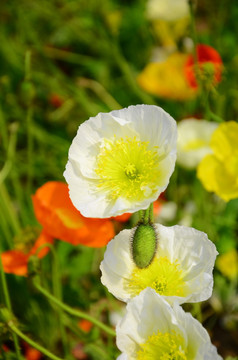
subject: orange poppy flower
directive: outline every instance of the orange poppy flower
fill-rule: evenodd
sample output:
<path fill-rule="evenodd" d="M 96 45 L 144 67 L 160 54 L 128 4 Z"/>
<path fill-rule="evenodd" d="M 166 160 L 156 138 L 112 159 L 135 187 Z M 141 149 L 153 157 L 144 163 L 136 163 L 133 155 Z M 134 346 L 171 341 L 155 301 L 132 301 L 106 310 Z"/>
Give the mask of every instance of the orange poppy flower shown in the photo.
<path fill-rule="evenodd" d="M 25 359 L 28 360 L 40 360 L 42 357 L 42 355 L 40 351 L 30 346 L 26 343 L 24 343 L 25 352 L 24 356 L 25 354 Z"/>
<path fill-rule="evenodd" d="M 32 198 L 36 217 L 46 231 L 53 237 L 70 243 L 73 245 L 78 245 L 80 244 L 91 247 L 100 247 L 104 246 L 113 238 L 115 234 L 112 222 L 108 219 L 95 219 L 83 217 L 77 209 L 73 205 L 69 197 L 68 188 L 67 184 L 60 182 L 53 181 L 46 183 L 36 191 Z"/>
<path fill-rule="evenodd" d="M 196 48 L 197 57 L 199 68 L 202 77 L 212 78 L 211 79 L 212 84 L 214 85 L 221 81 L 222 67 L 222 60 L 219 54 L 215 49 L 210 46 L 202 44 L 198 44 Z M 194 89 L 198 88 L 198 83 L 197 83 L 195 67 L 195 62 L 194 55 L 189 55 L 185 64 L 185 73 L 189 86 Z"/>
<path fill-rule="evenodd" d="M 116 216 L 117 217 L 111 217 L 111 219 L 117 221 L 121 223 L 127 222 L 130 218 L 132 215 L 132 213 L 124 213 L 124 214 Z"/>
<path fill-rule="evenodd" d="M 36 254 L 38 248 L 44 244 L 53 242 L 53 238 L 49 235 L 43 231 L 42 231 L 30 251 L 24 252 L 24 250 L 19 250 L 17 249 L 13 250 L 9 250 L 1 254 L 1 258 L 4 271 L 7 273 L 11 273 L 16 275 L 25 276 L 27 275 L 27 266 L 28 260 L 30 256 Z M 48 252 L 49 248 L 45 247 L 37 253 L 37 257 L 41 258 L 45 256 Z"/>

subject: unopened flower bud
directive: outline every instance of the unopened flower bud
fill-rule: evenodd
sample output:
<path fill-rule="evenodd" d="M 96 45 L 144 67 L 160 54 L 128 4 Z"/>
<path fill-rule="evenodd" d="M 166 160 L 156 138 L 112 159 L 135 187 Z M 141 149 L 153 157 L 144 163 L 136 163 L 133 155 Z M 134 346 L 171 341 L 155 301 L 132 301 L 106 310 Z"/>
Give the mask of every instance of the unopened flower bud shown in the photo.
<path fill-rule="evenodd" d="M 151 263 L 155 255 L 157 247 L 157 236 L 154 228 L 153 225 L 149 224 L 144 225 L 146 224 L 139 223 L 137 227 L 133 236 L 132 243 L 132 256 L 135 263 L 138 268 L 144 268 L 148 267 Z"/>

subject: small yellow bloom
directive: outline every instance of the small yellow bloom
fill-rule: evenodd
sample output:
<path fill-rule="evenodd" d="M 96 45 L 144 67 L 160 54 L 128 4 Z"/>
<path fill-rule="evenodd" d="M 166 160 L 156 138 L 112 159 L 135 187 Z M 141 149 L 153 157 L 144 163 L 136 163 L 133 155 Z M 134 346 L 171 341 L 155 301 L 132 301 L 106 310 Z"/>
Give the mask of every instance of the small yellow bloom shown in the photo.
<path fill-rule="evenodd" d="M 221 198 L 226 201 L 237 198 L 238 196 L 238 124 L 234 120 L 220 124 L 214 132 L 211 139 L 211 146 L 213 153 L 206 156 L 201 162 L 198 167 L 197 175 L 206 190 L 215 192 Z"/>
<path fill-rule="evenodd" d="M 216 267 L 220 270 L 221 273 L 230 279 L 235 279 L 238 275 L 238 252 L 234 249 L 233 249 L 228 252 L 219 256 L 216 263 Z"/>
<path fill-rule="evenodd" d="M 185 100 L 190 99 L 196 96 L 197 92 L 196 90 L 190 88 L 187 83 L 184 74 L 184 69 L 185 63 L 187 59 L 187 55 L 178 52 L 169 56 L 165 61 L 161 62 L 152 62 L 148 64 L 145 68 L 139 75 L 137 79 L 138 83 L 143 89 L 152 94 L 162 97 L 170 99 L 181 100 Z"/>

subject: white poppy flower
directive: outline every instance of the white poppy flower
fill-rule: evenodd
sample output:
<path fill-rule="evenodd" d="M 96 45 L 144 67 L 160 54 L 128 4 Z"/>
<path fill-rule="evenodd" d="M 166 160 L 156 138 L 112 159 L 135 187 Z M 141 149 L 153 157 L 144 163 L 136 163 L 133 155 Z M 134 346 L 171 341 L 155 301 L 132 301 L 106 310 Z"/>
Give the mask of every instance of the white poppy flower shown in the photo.
<path fill-rule="evenodd" d="M 158 19 L 168 21 L 175 21 L 182 18 L 189 16 L 189 8 L 188 1 L 186 0 L 148 0 L 147 5 L 147 17 L 151 20 L 156 20 Z"/>
<path fill-rule="evenodd" d="M 217 123 L 211 122 L 204 120 L 199 120 L 192 118 L 190 119 L 184 119 L 178 123 L 178 149 L 177 160 L 180 165 L 186 168 L 196 168 L 197 166 L 204 157 L 206 155 L 212 152 L 210 145 L 211 136 L 218 125 Z"/>
<path fill-rule="evenodd" d="M 214 244 L 208 239 L 206 234 L 193 228 L 178 225 L 170 227 L 166 227 L 159 224 L 154 224 L 158 242 L 156 253 L 152 262 L 148 267 L 141 269 L 136 266 L 132 258 L 131 251 L 131 243 L 135 229 L 121 231 L 115 238 L 108 243 L 103 260 L 100 266 L 102 273 L 101 281 L 115 297 L 122 301 L 127 302 L 146 288 L 150 287 L 154 289 L 170 303 L 177 302 L 180 304 L 187 302 L 199 302 L 207 299 L 212 295 L 213 281 L 212 273 L 217 252 Z"/>
<path fill-rule="evenodd" d="M 80 126 L 69 150 L 69 158 L 64 175 L 69 187 L 70 197 L 75 207 L 86 217 L 96 217 L 101 218 L 119 215 L 126 212 L 134 212 L 148 207 L 168 185 L 169 179 L 174 169 L 176 157 L 176 141 L 177 133 L 175 120 L 160 107 L 147 105 L 138 105 L 107 113 L 101 113 L 85 122 Z"/>
<path fill-rule="evenodd" d="M 208 334 L 204 327 L 189 313 L 185 313 L 183 309 L 177 303 L 172 307 L 159 295 L 152 288 L 147 288 L 127 304 L 127 311 L 125 316 L 117 326 L 116 330 L 117 336 L 117 346 L 122 353 L 116 360 L 147 360 L 170 359 L 185 360 L 189 359 L 198 360 L 222 360 L 221 356 L 217 354 L 217 349 L 211 342 Z"/>

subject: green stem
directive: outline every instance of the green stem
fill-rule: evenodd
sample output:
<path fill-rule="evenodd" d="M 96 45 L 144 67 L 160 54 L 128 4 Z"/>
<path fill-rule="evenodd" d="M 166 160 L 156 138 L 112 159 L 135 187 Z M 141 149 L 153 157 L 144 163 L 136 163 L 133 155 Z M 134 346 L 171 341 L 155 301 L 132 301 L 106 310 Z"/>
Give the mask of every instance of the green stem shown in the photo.
<path fill-rule="evenodd" d="M 125 81 L 126 81 L 129 88 L 141 99 L 143 103 L 148 104 L 156 105 L 156 103 L 152 97 L 141 90 L 137 84 L 134 76 L 128 63 L 124 57 L 123 57 L 122 53 L 118 47 L 118 45 L 114 43 L 111 47 L 111 53 L 114 57 L 115 63 L 117 64 L 121 71 L 124 76 Z"/>
<path fill-rule="evenodd" d="M 65 311 L 74 316 L 88 320 L 109 334 L 109 335 L 114 336 L 116 335 L 115 331 L 108 326 L 91 316 L 79 310 L 72 309 L 72 308 L 56 298 L 45 289 L 38 283 L 38 282 L 36 277 L 33 281 L 36 288 L 50 300 L 54 303 L 58 305 L 60 307 Z"/>
<path fill-rule="evenodd" d="M 18 221 L 18 219 L 15 214 L 15 212 L 12 206 L 10 197 L 9 196 L 8 192 L 4 184 L 2 183 L 0 183 L 0 193 L 1 203 L 3 206 L 5 210 L 5 214 L 7 214 L 15 233 L 19 233 L 20 231 L 20 225 Z"/>
<path fill-rule="evenodd" d="M 193 303 L 193 312 L 192 312 L 194 317 L 196 317 L 199 322 L 202 323 L 203 321 L 202 317 L 201 304 L 199 303 Z"/>
<path fill-rule="evenodd" d="M 37 255 L 43 248 L 47 247 L 51 250 L 51 254 L 53 259 L 52 270 L 53 293 L 56 299 L 57 299 L 62 302 L 62 290 L 60 280 L 60 273 L 57 259 L 57 255 L 55 249 L 53 245 L 49 243 L 48 243 L 41 245 L 37 250 L 35 255 L 37 256 Z M 62 309 L 59 309 L 58 315 L 59 317 L 59 325 L 61 334 L 62 342 L 66 357 L 67 356 L 68 358 L 69 353 L 69 349 L 68 349 L 66 333 L 64 328 L 63 321 L 63 314 Z"/>
<path fill-rule="evenodd" d="M 11 302 L 8 290 L 6 279 L 2 263 L 1 258 L 1 253 L 0 256 L 0 268 L 1 276 L 2 288 L 5 300 L 5 303 L 8 310 L 12 313 L 12 309 Z M 14 345 L 16 351 L 17 359 L 20 360 L 21 360 L 20 348 L 17 336 L 16 335 L 13 331 L 12 333 Z"/>
<path fill-rule="evenodd" d="M 192 37 L 194 44 L 195 54 L 195 58 L 197 61 L 197 55 L 196 48 L 198 43 L 197 39 L 197 35 L 195 23 L 195 18 L 194 5 L 194 1 L 192 0 L 188 0 L 189 7 L 190 11 L 191 25 Z"/>
<path fill-rule="evenodd" d="M 0 220 L 1 230 L 4 235 L 4 239 L 5 238 L 9 248 L 12 248 L 12 236 L 13 238 L 10 228 L 9 230 L 9 225 L 6 220 L 3 210 L 2 212 L 0 208 Z M 1 250 L 4 250 L 2 249 L 4 248 L 0 247 Z M 1 245 L 3 245 L 2 243 Z"/>
<path fill-rule="evenodd" d="M 0 123 L 1 133 L 1 137 L 4 149 L 7 151 L 8 145 L 8 134 L 6 122 L 3 112 L 1 108 L 1 104 L 0 106 Z"/>
<path fill-rule="evenodd" d="M 29 51 L 26 51 L 25 60 L 25 79 L 26 81 L 30 81 L 31 77 L 31 50 L 27 50 Z"/>
<path fill-rule="evenodd" d="M 146 224 L 153 222 L 153 203 L 151 203 L 149 207 L 145 210 L 144 210 L 143 223 Z"/>
<path fill-rule="evenodd" d="M 31 195 L 32 191 L 32 186 L 33 170 L 32 166 L 33 160 L 32 162 L 33 146 L 32 126 L 33 110 L 33 108 L 31 104 L 28 106 L 26 118 L 27 128 L 27 159 L 28 163 L 27 172 L 27 186 L 28 194 Z"/>
<path fill-rule="evenodd" d="M 11 320 L 8 324 L 9 328 L 22 339 L 28 343 L 30 345 L 45 355 L 49 358 L 53 360 L 65 360 L 61 358 L 60 358 L 49 351 L 31 339 L 23 333 L 14 325 L 12 321 Z"/>
<path fill-rule="evenodd" d="M 62 301 L 62 290 L 60 280 L 60 272 L 58 264 L 57 256 L 55 250 L 53 246 L 51 246 L 51 251 L 53 258 L 52 270 L 53 290 L 54 296 L 60 301 Z M 63 313 L 62 309 L 59 309 L 58 313 L 59 321 L 59 325 L 62 341 L 63 346 L 65 355 L 68 359 L 69 351 L 68 344 L 65 330 L 63 322 Z"/>
<path fill-rule="evenodd" d="M 33 109 L 32 98 L 32 94 L 27 94 L 27 111 L 26 115 L 27 135 L 27 186 L 27 190 L 29 195 L 31 195 L 32 182 L 33 174 L 32 164 L 33 144 L 32 127 Z M 29 49 L 26 53 L 25 58 L 25 82 L 31 84 L 31 55 L 32 55 L 30 50 Z"/>

